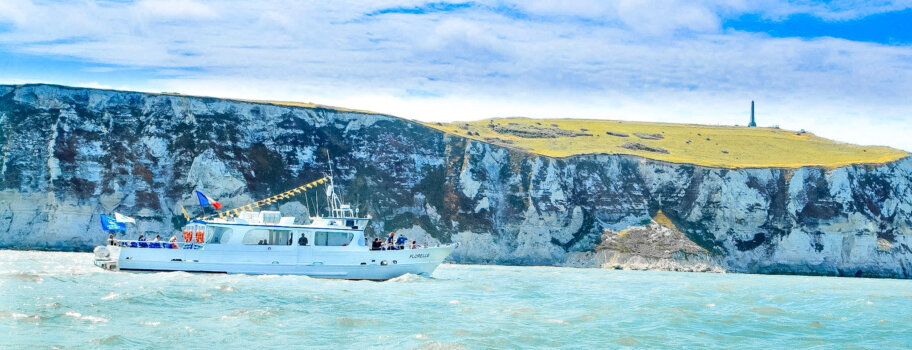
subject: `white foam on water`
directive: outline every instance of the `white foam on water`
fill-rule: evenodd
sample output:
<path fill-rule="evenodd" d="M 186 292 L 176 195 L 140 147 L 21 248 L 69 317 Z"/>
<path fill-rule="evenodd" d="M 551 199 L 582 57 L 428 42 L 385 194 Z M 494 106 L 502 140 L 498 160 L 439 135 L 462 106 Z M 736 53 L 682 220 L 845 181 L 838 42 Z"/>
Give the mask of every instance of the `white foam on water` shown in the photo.
<path fill-rule="evenodd" d="M 74 318 L 82 320 L 89 321 L 93 323 L 104 322 L 108 322 L 109 320 L 105 318 L 96 316 L 88 315 L 84 315 L 80 313 L 72 311 L 67 311 L 64 315 Z"/>
<path fill-rule="evenodd" d="M 114 299 L 120 295 L 112 291 L 105 295 L 106 296 L 101 297 L 101 300 L 110 300 Z"/>
<path fill-rule="evenodd" d="M 467 349 L 464 345 L 457 343 L 432 342 L 431 342 L 425 343 L 415 348 L 421 350 L 452 350 Z"/>
<path fill-rule="evenodd" d="M 236 288 L 230 285 L 219 285 L 221 286 L 217 286 L 216 289 L 221 292 L 236 292 L 237 290 Z"/>

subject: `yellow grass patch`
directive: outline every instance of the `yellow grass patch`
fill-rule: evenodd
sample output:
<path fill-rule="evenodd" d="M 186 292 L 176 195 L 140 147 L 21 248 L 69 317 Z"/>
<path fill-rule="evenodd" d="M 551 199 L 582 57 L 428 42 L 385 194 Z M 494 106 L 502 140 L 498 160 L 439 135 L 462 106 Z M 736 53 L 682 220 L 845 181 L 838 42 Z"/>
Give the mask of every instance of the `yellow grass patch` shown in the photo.
<path fill-rule="evenodd" d="M 818 137 L 812 134 L 772 128 L 761 128 L 599 120 L 559 119 L 543 120 L 523 118 L 506 118 L 470 122 L 426 123 L 431 127 L 448 133 L 481 141 L 552 157 L 563 157 L 585 154 L 626 154 L 664 161 L 727 168 L 764 168 L 768 167 L 795 168 L 805 166 L 820 166 L 833 168 L 853 164 L 882 164 L 909 156 L 904 151 L 882 146 L 862 146 L 838 142 Z"/>
<path fill-rule="evenodd" d="M 668 228 L 678 231 L 677 227 L 671 221 L 660 209 L 652 220 L 659 224 Z"/>

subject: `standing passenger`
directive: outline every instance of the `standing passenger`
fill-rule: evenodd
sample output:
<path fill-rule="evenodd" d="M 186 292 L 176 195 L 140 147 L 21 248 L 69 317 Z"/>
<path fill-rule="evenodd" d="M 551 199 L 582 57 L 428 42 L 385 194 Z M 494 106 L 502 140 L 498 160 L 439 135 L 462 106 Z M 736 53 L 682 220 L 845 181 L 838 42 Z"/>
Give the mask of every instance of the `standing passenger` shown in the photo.
<path fill-rule="evenodd" d="M 405 248 L 405 244 L 407 241 L 407 237 L 403 236 L 405 235 L 400 234 L 398 238 L 396 240 L 396 245 L 398 249 L 403 249 Z"/>

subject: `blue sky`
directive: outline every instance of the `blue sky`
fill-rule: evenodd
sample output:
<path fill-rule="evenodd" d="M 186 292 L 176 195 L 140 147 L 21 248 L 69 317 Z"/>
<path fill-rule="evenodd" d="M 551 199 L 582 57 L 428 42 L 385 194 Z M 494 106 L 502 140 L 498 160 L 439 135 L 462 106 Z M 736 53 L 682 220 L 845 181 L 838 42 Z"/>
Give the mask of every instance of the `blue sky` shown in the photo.
<path fill-rule="evenodd" d="M 751 99 L 757 101 L 758 123 L 812 131 L 822 136 L 859 144 L 884 144 L 912 151 L 912 68 L 912 1 L 846 1 L 710 0 L 526 1 L 427 2 L 419 1 L 336 2 L 264 1 L 35 1 L 0 2 L 0 83 L 42 82 L 156 92 L 167 91 L 224 97 L 301 101 L 372 110 L 427 121 L 471 120 L 507 116 L 595 118 L 734 125 L 746 123 Z"/>

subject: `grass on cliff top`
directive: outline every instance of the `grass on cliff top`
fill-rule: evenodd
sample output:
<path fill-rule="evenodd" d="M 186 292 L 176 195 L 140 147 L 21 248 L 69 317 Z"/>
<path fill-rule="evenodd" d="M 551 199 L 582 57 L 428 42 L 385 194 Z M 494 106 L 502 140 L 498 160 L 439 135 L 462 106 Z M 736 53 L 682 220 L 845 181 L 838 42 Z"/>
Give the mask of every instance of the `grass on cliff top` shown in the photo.
<path fill-rule="evenodd" d="M 883 146 L 861 146 L 838 142 L 805 133 L 772 128 L 761 128 L 599 120 L 505 118 L 472 122 L 430 123 L 425 124 L 444 132 L 485 142 L 553 157 L 564 157 L 583 154 L 626 154 L 664 161 L 727 168 L 751 168 L 770 167 L 793 168 L 807 166 L 838 167 L 853 164 L 881 164 L 907 157 L 907 152 Z"/>
<path fill-rule="evenodd" d="M 301 102 L 279 101 L 246 100 L 242 100 L 246 102 L 262 103 L 278 105 L 283 106 L 302 107 L 307 108 L 317 108 L 328 109 L 337 111 L 342 112 L 359 113 L 366 114 L 381 114 L 376 112 L 366 110 L 356 109 L 352 109 L 341 107 Z"/>
<path fill-rule="evenodd" d="M 300 107 L 318 109 L 327 109 L 342 112 L 372 114 L 382 114 L 367 110 L 355 109 L 311 103 L 287 101 L 261 100 L 239 99 L 235 98 L 218 98 L 224 100 L 262 104 L 269 104 L 281 106 Z M 192 95 L 182 94 L 174 92 L 163 92 L 159 95 L 165 95 L 181 97 L 217 98 L 219 97 L 213 97 Z"/>

